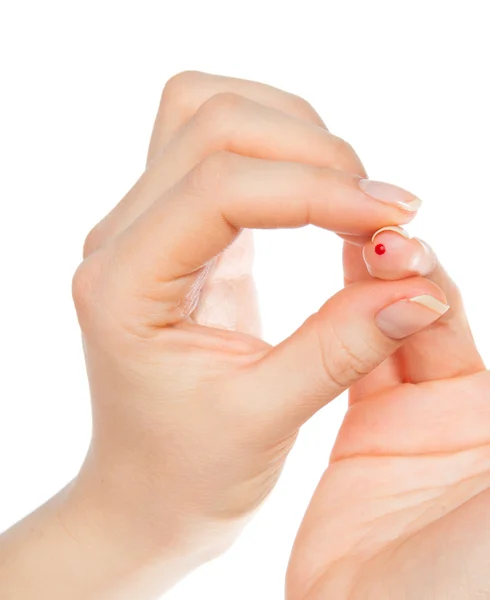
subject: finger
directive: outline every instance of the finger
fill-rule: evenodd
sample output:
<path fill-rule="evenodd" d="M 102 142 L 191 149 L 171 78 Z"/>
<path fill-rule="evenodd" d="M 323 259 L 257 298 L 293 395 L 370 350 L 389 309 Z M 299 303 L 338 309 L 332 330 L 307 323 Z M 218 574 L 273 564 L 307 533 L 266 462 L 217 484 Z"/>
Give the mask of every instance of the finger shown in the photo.
<path fill-rule="evenodd" d="M 451 307 L 443 317 L 433 326 L 410 339 L 401 351 L 403 362 L 403 377 L 405 381 L 418 382 L 474 373 L 486 368 L 476 347 L 458 288 L 440 264 L 433 250 L 424 242 L 417 238 L 411 238 L 407 232 L 399 227 L 388 227 L 376 232 L 371 240 L 364 246 L 363 254 L 368 271 L 374 276 L 383 279 L 390 280 L 419 275 L 428 277 L 443 290 Z"/>
<path fill-rule="evenodd" d="M 343 170 L 365 177 L 365 173 L 356 153 L 348 143 L 315 124 L 230 93 L 215 95 L 199 108 L 186 125 L 177 132 L 131 190 L 95 229 L 87 249 L 89 253 L 125 229 L 166 191 L 175 184 L 199 163 L 214 153 L 226 151 L 253 157 L 274 160 L 291 161 Z"/>
<path fill-rule="evenodd" d="M 339 237 L 341 237 L 344 241 L 349 243 L 349 246 L 358 246 L 362 249 L 366 243 L 370 240 L 372 236 L 358 235 L 343 234 L 339 233 Z M 366 270 L 361 255 L 361 265 L 364 271 Z M 347 279 L 346 284 L 354 282 L 354 280 L 349 280 L 349 278 L 345 278 Z"/>
<path fill-rule="evenodd" d="M 372 394 L 394 386 L 400 384 L 402 380 L 398 353 L 394 353 L 369 373 L 363 378 L 355 382 L 349 389 L 349 405 L 355 404 L 358 400 L 367 398 Z M 368 238 L 361 236 L 354 240 L 360 239 L 366 240 L 363 246 L 355 244 L 349 243 L 344 243 L 342 259 L 343 259 L 344 283 L 346 286 L 358 282 L 366 282 L 373 281 L 373 277 L 369 272 L 363 257 L 363 247 L 367 243 L 371 241 L 371 237 Z"/>
<path fill-rule="evenodd" d="M 307 162 L 344 169 L 365 176 L 365 172 L 359 159 L 349 144 L 327 132 L 322 121 L 307 102 L 289 93 L 251 82 L 190 72 L 174 77 L 166 88 L 156 125 L 156 137 L 161 145 L 152 165 L 128 194 L 90 233 L 85 243 L 84 258 L 127 227 L 166 190 L 211 153 L 226 149 L 246 155 Z M 202 287 L 199 304 L 192 316 L 197 323 L 260 335 L 260 317 L 252 271 L 253 237 L 244 231 L 227 250 L 219 256 Z M 171 135 L 159 136 L 159 122 Z M 183 103 L 195 111 L 190 113 L 180 110 Z M 249 97 L 237 95 L 233 90 L 247 92 L 249 87 Z M 263 105 L 250 98 L 265 100 Z M 208 94 L 215 94 L 208 97 L 202 95 L 203 89 Z M 157 149 L 153 138 L 153 150 Z"/>
<path fill-rule="evenodd" d="M 276 435 L 283 428 L 284 433 L 300 426 L 315 412 L 350 386 L 370 372 L 396 350 L 406 338 L 437 320 L 447 308 L 444 294 L 434 283 L 422 278 L 412 278 L 394 282 L 368 281 L 354 284 L 342 290 L 330 299 L 291 336 L 277 346 L 265 352 L 256 362 L 243 367 L 243 372 L 233 376 L 234 390 L 241 390 L 245 410 L 253 411 L 257 423 L 263 425 L 266 432 L 273 428 Z"/>
<path fill-rule="evenodd" d="M 253 81 L 193 71 L 185 71 L 174 76 L 165 85 L 152 134 L 147 160 L 147 165 L 156 160 L 179 131 L 187 131 L 187 123 L 198 113 L 207 112 L 212 105 L 218 110 L 228 95 L 228 101 L 239 98 L 270 108 L 327 130 L 326 125 L 312 106 L 303 98 L 272 86 Z M 230 248 L 220 255 L 202 288 L 199 304 L 191 316 L 197 323 L 259 335 L 261 330 L 259 308 L 250 259 L 246 261 L 251 266 L 248 272 L 243 271 L 243 256 L 251 257 L 253 253 L 253 238 L 250 232 L 243 232 Z M 208 121 L 213 126 L 205 128 L 211 136 L 211 147 L 220 150 L 218 131 L 222 139 L 224 150 L 234 139 L 234 135 L 227 141 L 222 124 L 227 123 L 229 133 L 233 133 L 227 110 L 219 115 L 210 115 Z M 166 155 L 176 159 L 177 165 L 184 165 L 183 156 L 168 148 Z M 212 151 L 199 153 L 191 152 L 189 156 L 194 156 L 196 164 Z M 367 177 L 358 158 L 353 171 Z M 246 125 L 256 122 L 253 114 Z M 202 144 L 194 144 L 191 149 L 202 146 Z M 255 155 L 252 149 L 245 153 Z M 282 160 L 293 159 L 283 155 Z M 189 171 L 195 164 L 188 164 Z M 186 145 L 180 144 L 181 150 Z"/>
<path fill-rule="evenodd" d="M 344 276 L 344 283 L 346 286 L 361 281 L 368 281 L 373 279 L 368 270 L 363 257 L 363 248 L 372 238 L 372 236 L 349 236 L 349 242 L 343 244 L 343 250 L 342 257 Z M 364 243 L 356 243 L 356 240 L 364 240 Z M 350 242 L 353 238 L 354 243 Z"/>
<path fill-rule="evenodd" d="M 382 390 L 400 384 L 402 375 L 399 353 L 392 355 L 364 378 L 354 383 L 349 391 L 349 404 L 352 404 Z M 363 239 L 366 244 L 369 240 L 360 236 L 354 237 L 344 237 L 343 256 L 344 284 L 348 285 L 355 282 L 373 279 L 364 262 L 361 243 Z M 383 192 L 383 186 L 379 182 L 365 181 L 364 185 L 370 185 L 375 193 Z M 418 207 L 422 202 L 418 199 Z"/>
<path fill-rule="evenodd" d="M 163 91 L 151 138 L 148 154 L 148 164 L 152 162 L 176 133 L 198 110 L 205 103 L 214 96 L 225 93 L 230 93 L 244 97 L 262 105 L 270 107 L 327 129 L 326 125 L 313 107 L 304 99 L 294 94 L 267 84 L 239 78 L 218 75 L 197 71 L 184 71 L 173 76 L 166 84 Z"/>
<path fill-rule="evenodd" d="M 398 279 L 415 275 L 429 276 L 434 273 L 438 264 L 435 254 L 427 244 L 417 238 L 411 238 L 407 231 L 397 226 L 387 226 L 378 230 L 366 244 L 363 249 L 363 256 L 367 271 L 374 277 L 389 280 Z"/>
<path fill-rule="evenodd" d="M 291 162 L 269 161 L 224 152 L 213 155 L 202 162 L 159 200 L 151 205 L 128 229 L 115 238 L 107 250 L 115 277 L 125 289 L 117 288 L 118 295 L 125 292 L 128 298 L 150 297 L 162 306 L 163 315 L 156 325 L 167 324 L 183 318 L 191 303 L 186 301 L 190 290 L 193 301 L 198 298 L 195 292 L 196 272 L 230 245 L 242 228 L 263 228 L 296 227 L 312 224 L 329 230 L 362 234 L 375 230 L 387 222 L 402 222 L 411 219 L 411 214 L 396 205 L 378 201 L 365 194 L 359 184 L 359 177 L 342 171 Z M 404 192 L 409 202 L 410 193 Z"/>

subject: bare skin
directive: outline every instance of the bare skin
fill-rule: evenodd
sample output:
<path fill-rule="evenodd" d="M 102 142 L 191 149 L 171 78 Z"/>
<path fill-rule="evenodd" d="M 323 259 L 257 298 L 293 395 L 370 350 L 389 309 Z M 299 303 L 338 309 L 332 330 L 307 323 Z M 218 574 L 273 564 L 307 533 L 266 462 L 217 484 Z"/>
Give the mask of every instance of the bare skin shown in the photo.
<path fill-rule="evenodd" d="M 318 486 L 297 537 L 288 571 L 288 599 L 344 598 L 351 600 L 449 600 L 481 600 L 490 596 L 490 377 L 475 346 L 458 289 L 438 263 L 432 250 L 416 239 L 408 240 L 394 230 L 382 232 L 362 249 L 347 245 L 343 254 L 347 281 L 368 280 L 371 275 L 385 279 L 410 277 L 415 271 L 433 279 L 444 291 L 452 308 L 432 326 L 414 335 L 390 358 L 350 389 L 350 406 L 332 452 L 330 464 Z M 374 250 L 381 242 L 386 252 L 378 256 Z"/>
<path fill-rule="evenodd" d="M 416 271 L 407 278 L 402 265 L 392 264 L 394 275 L 372 278 L 361 253 L 373 233 L 384 226 L 406 224 L 415 216 L 419 201 L 409 191 L 383 185 L 382 194 L 389 192 L 391 202 L 366 193 L 359 181 L 368 177 L 352 146 L 330 133 L 314 109 L 303 99 L 264 84 L 188 71 L 172 78 L 165 87 L 151 140 L 146 171 L 125 197 L 86 237 L 83 260 L 73 278 L 73 294 L 83 338 L 93 411 L 93 437 L 81 472 L 59 494 L 0 538 L 0 582 L 11 600 L 32 597 L 90 599 L 156 598 L 196 566 L 225 551 L 275 484 L 302 423 L 350 386 L 359 407 L 390 379 L 401 358 L 387 359 L 407 342 L 404 364 L 434 342 L 416 333 L 436 322 L 456 298 L 446 282 Z M 339 234 L 346 241 L 346 275 L 353 282 L 330 299 L 289 338 L 274 348 L 260 339 L 260 325 L 252 276 L 252 228 L 300 227 L 310 223 Z M 332 561 L 327 548 L 318 544 L 307 516 L 292 558 L 288 584 L 291 598 L 313 593 Z M 454 323 L 457 306 L 444 314 L 445 323 Z M 349 435 L 348 418 L 338 440 Z M 310 509 L 323 525 L 321 510 Z M 353 523 L 346 517 L 346 536 Z M 356 443 L 370 433 L 364 428 Z M 342 485 L 333 494 L 343 497 Z M 341 453 L 337 464 L 347 464 Z"/>

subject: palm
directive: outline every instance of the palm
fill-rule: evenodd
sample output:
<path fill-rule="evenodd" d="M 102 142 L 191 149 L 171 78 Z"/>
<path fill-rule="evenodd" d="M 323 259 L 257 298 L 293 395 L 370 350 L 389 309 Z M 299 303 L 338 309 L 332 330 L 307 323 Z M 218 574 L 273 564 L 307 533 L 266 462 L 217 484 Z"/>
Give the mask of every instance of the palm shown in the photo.
<path fill-rule="evenodd" d="M 442 327 L 442 332 L 423 332 L 351 390 L 351 404 L 334 446 L 330 464 L 319 485 L 297 539 L 291 559 L 289 593 L 310 600 L 329 598 L 357 600 L 411 598 L 490 598 L 490 403 L 490 373 L 484 370 L 456 292 L 452 289 L 453 315 L 449 318 L 456 327 Z M 197 322 L 255 334 L 259 333 L 258 313 L 250 271 L 252 241 L 248 231 L 221 256 L 206 286 L 195 314 Z M 446 378 L 446 370 L 473 374 Z M 408 372 L 417 383 L 401 383 Z M 451 365 L 463 365 L 460 371 Z"/>
<path fill-rule="evenodd" d="M 451 309 L 433 325 L 409 337 L 395 354 L 349 389 L 349 407 L 333 448 L 330 463 L 315 492 L 296 539 L 288 570 L 288 598 L 306 600 L 333 598 L 337 600 L 450 600 L 490 598 L 490 376 L 475 345 L 460 293 L 440 264 L 429 276 L 445 293 Z M 346 283 L 368 280 L 378 272 L 384 279 L 408 276 L 394 260 L 390 266 L 390 278 L 381 270 L 387 263 L 370 263 L 368 272 L 363 254 L 360 247 L 344 243 L 343 263 Z M 405 259 L 410 260 L 410 246 L 406 246 Z"/>
<path fill-rule="evenodd" d="M 253 253 L 254 252 L 252 231 L 244 229 L 234 241 L 218 258 L 209 273 L 200 295 L 198 304 L 192 315 L 192 320 L 200 324 L 216 327 L 227 330 L 240 332 L 256 336 L 260 335 L 260 319 L 255 286 L 252 275 Z"/>
<path fill-rule="evenodd" d="M 410 598 L 490 598 L 490 521 L 489 517 L 490 493 L 490 376 L 487 371 L 473 375 L 418 384 L 402 384 L 353 404 L 348 411 L 333 450 L 331 463 L 320 483 L 298 537 L 291 560 L 290 574 L 291 588 L 301 587 L 308 600 L 319 598 L 383 599 Z"/>

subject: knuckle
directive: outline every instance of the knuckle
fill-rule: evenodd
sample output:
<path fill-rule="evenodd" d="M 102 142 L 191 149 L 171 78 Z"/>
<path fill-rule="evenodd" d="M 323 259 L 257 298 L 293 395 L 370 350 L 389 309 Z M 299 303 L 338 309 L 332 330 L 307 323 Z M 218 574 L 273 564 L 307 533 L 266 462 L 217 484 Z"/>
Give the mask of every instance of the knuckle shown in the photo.
<path fill-rule="evenodd" d="M 383 357 L 378 349 L 369 345 L 361 336 L 356 336 L 355 340 L 348 340 L 337 331 L 334 324 L 329 320 L 320 326 L 317 331 L 323 331 L 320 341 L 322 364 L 327 380 L 333 383 L 336 388 L 346 389 L 356 381 L 367 374 L 378 364 L 382 361 Z"/>
<path fill-rule="evenodd" d="M 97 303 L 95 297 L 96 292 L 100 278 L 100 261 L 94 259 L 95 255 L 92 256 L 82 261 L 75 271 L 72 280 L 71 290 L 73 299 L 77 313 L 81 321 L 86 320 L 86 317 L 90 314 Z"/>
<path fill-rule="evenodd" d="M 177 101 L 184 96 L 191 87 L 193 87 L 199 78 L 200 72 L 193 70 L 186 70 L 173 75 L 166 83 L 162 92 L 162 100 L 168 100 Z"/>

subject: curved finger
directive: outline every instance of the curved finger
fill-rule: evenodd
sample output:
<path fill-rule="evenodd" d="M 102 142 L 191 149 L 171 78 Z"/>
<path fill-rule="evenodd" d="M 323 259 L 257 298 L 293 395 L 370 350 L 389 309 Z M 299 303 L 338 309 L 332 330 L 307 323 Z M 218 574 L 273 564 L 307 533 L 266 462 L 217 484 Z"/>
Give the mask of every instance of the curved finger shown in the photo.
<path fill-rule="evenodd" d="M 214 96 L 225 93 L 232 93 L 269 107 L 279 110 L 303 120 L 308 121 L 326 129 L 326 125 L 311 104 L 301 97 L 297 95 L 264 83 L 238 78 L 214 74 L 193 70 L 189 70 L 178 73 L 168 80 L 163 90 L 149 146 L 147 163 L 151 163 L 159 154 L 181 126 L 185 124 L 198 110 L 205 103 Z"/>
<path fill-rule="evenodd" d="M 240 152 L 234 132 L 229 107 L 238 103 L 240 99 L 269 108 L 328 131 L 326 125 L 311 104 L 299 96 L 260 82 L 194 71 L 184 71 L 173 76 L 164 87 L 150 142 L 147 159 L 147 165 L 155 161 L 164 151 L 177 166 L 187 164 L 190 169 L 214 149 L 232 149 L 232 143 L 235 152 Z M 253 236 L 243 231 L 238 240 L 219 257 L 213 269 L 209 271 L 208 278 L 203 287 L 199 304 L 191 317 L 201 324 L 212 325 L 222 328 L 231 328 L 259 336 L 261 329 L 258 302 L 251 267 L 247 273 L 243 272 L 243 256 L 253 256 Z M 184 160 L 186 154 L 178 153 L 168 147 L 181 130 L 191 143 L 188 161 Z M 191 121 L 203 123 L 203 140 L 197 140 L 191 136 L 187 124 Z M 353 171 L 365 176 L 361 163 L 357 158 Z M 253 149 L 258 147 L 255 142 L 250 150 L 245 149 L 244 153 L 254 155 Z M 255 116 L 251 114 L 245 126 L 255 123 Z M 203 152 L 203 143 L 207 140 L 211 146 Z M 186 149 L 186 144 L 176 144 L 181 151 Z M 291 159 L 283 155 L 282 160 Z M 264 139 L 263 134 L 257 140 Z M 137 214 L 133 206 L 133 214 Z"/>
<path fill-rule="evenodd" d="M 365 193 L 359 184 L 360 177 L 342 171 L 291 162 L 269 161 L 247 157 L 227 152 L 223 152 L 211 156 L 186 175 L 183 179 L 149 207 L 134 223 L 108 245 L 106 249 L 114 268 L 123 284 L 130 287 L 130 297 L 151 297 L 165 306 L 165 316 L 161 315 L 160 325 L 179 320 L 193 302 L 181 304 L 191 288 L 195 291 L 196 271 L 203 268 L 229 245 L 243 228 L 290 228 L 312 224 L 329 230 L 365 234 L 388 222 L 408 222 L 414 215 L 399 206 L 376 200 Z M 396 195 L 405 194 L 406 202 L 410 202 L 411 194 L 396 187 Z"/>
<path fill-rule="evenodd" d="M 388 280 L 399 279 L 421 274 L 436 283 L 444 292 L 451 308 L 438 321 L 434 326 L 414 336 L 406 343 L 401 351 L 404 367 L 404 380 L 416 383 L 424 381 L 474 373 L 486 368 L 477 349 L 468 321 L 459 289 L 441 265 L 431 247 L 425 242 L 417 238 L 411 238 L 406 231 L 399 227 L 386 227 L 375 233 L 372 239 L 364 247 L 363 254 L 368 271 L 375 277 Z"/>
<path fill-rule="evenodd" d="M 226 149 L 252 156 L 261 156 L 283 160 L 300 160 L 345 169 L 362 176 L 366 174 L 361 162 L 350 145 L 328 133 L 324 122 L 309 103 L 297 95 L 257 82 L 187 70 L 171 78 L 164 89 L 150 144 L 149 161 L 151 165 L 140 180 L 126 196 L 88 235 L 84 245 L 84 257 L 94 251 L 114 235 L 118 234 L 143 212 L 157 198 L 147 191 L 155 188 L 161 195 L 163 186 L 170 187 L 187 171 L 213 152 Z M 251 257 L 253 253 L 253 237 L 244 231 L 229 249 L 222 253 L 209 271 L 200 296 L 200 302 L 191 318 L 200 323 L 260 335 L 260 316 L 250 260 L 245 260 L 250 270 L 243 272 L 243 256 Z M 309 135 L 301 136 L 301 129 L 309 127 Z"/>
<path fill-rule="evenodd" d="M 222 93 L 214 96 L 203 104 L 184 126 L 175 135 L 128 193 L 94 229 L 86 245 L 86 254 L 93 252 L 96 248 L 125 229 L 169 188 L 210 155 L 222 151 L 227 151 L 248 156 L 273 160 L 291 161 L 343 170 L 357 174 L 362 178 L 366 175 L 356 153 L 348 143 L 313 123 L 231 93 Z"/>

